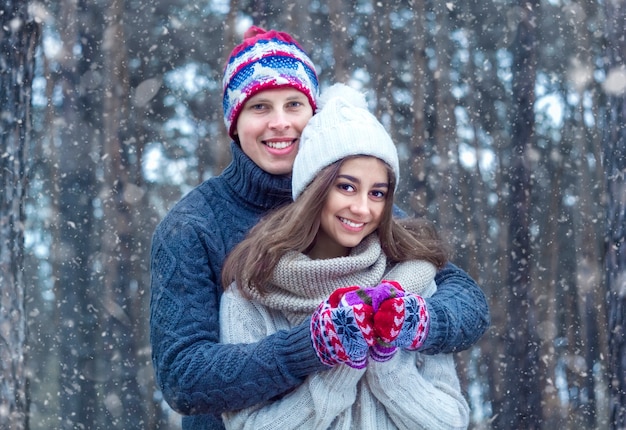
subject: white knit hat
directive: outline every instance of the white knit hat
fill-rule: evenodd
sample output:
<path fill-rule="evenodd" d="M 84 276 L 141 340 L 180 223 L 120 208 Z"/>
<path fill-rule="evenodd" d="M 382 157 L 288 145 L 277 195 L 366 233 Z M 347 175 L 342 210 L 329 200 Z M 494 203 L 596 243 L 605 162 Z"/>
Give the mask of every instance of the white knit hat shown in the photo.
<path fill-rule="evenodd" d="M 377 157 L 389 165 L 396 176 L 396 188 L 399 181 L 399 162 L 396 147 L 382 124 L 368 110 L 364 95 L 354 89 L 342 84 L 335 84 L 322 93 L 318 101 L 318 111 L 307 124 L 302 132 L 299 150 L 294 163 L 292 178 L 292 194 L 294 201 L 312 181 L 321 170 L 337 161 L 349 156 L 364 155 Z"/>

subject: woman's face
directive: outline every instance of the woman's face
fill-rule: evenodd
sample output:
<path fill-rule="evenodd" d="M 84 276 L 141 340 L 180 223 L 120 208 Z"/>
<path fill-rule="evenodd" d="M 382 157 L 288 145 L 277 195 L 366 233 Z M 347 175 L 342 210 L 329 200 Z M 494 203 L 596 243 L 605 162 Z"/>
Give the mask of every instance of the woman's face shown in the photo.
<path fill-rule="evenodd" d="M 301 92 L 292 88 L 282 88 L 262 91 L 249 98 L 238 117 L 236 131 L 242 150 L 262 169 L 270 174 L 279 175 L 291 174 L 295 157 L 299 146 L 300 136 L 304 127 L 312 116 L 313 110 L 307 97 Z"/>
<path fill-rule="evenodd" d="M 320 228 L 313 247 L 309 253 L 310 258 L 331 258 L 348 255 L 350 249 L 357 245 L 367 236 L 376 230 L 380 223 L 387 199 L 389 188 L 388 168 L 384 162 L 374 157 L 364 156 L 346 160 L 341 166 L 337 177 L 328 195 L 320 216 Z"/>

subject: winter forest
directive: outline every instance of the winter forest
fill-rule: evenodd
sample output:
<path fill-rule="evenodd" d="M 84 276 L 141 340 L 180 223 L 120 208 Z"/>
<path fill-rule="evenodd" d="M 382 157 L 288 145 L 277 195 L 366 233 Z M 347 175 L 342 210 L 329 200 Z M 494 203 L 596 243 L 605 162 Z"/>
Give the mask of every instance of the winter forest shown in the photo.
<path fill-rule="evenodd" d="M 150 246 L 153 229 L 173 204 L 198 183 L 220 173 L 229 162 L 229 142 L 222 119 L 221 79 L 225 59 L 250 24 L 287 31 L 294 35 L 315 62 L 322 88 L 341 81 L 365 92 L 370 108 L 389 130 L 400 152 L 402 175 L 397 203 L 408 213 L 433 219 L 454 251 L 452 261 L 467 271 L 484 290 L 490 305 L 492 325 L 476 346 L 456 355 L 457 368 L 471 409 L 471 429 L 626 429 L 626 180 L 626 2 L 622 0 L 495 0 L 443 2 L 419 0 L 359 1 L 79 0 L 5 0 L 0 7 L 0 156 L 2 184 L 0 195 L 0 363 L 0 429 L 178 429 L 181 418 L 169 408 L 155 384 L 148 335 L 150 288 Z"/>

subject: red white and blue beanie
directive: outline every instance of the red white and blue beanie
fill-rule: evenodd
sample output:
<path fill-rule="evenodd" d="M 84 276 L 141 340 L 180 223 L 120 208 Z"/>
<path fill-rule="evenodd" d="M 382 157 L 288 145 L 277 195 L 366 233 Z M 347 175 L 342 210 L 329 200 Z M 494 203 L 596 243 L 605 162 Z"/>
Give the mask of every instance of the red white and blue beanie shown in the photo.
<path fill-rule="evenodd" d="M 386 129 L 368 109 L 365 95 L 343 84 L 335 84 L 322 92 L 318 100 L 318 110 L 303 129 L 300 141 L 300 146 L 294 162 L 292 177 L 292 196 L 294 201 L 324 168 L 346 157 L 362 155 L 376 157 L 390 166 L 394 174 L 397 188 L 399 181 L 399 161 L 397 149 Z"/>
<path fill-rule="evenodd" d="M 248 99 L 257 93 L 264 90 L 287 87 L 295 88 L 305 94 L 315 112 L 318 93 L 318 79 L 314 65 L 308 56 L 295 40 L 287 33 L 274 30 L 267 31 L 253 25 L 245 32 L 243 42 L 234 48 L 225 67 L 223 79 L 223 105 L 224 121 L 230 137 L 235 139 L 234 133 L 236 129 L 237 119 L 243 106 Z"/>

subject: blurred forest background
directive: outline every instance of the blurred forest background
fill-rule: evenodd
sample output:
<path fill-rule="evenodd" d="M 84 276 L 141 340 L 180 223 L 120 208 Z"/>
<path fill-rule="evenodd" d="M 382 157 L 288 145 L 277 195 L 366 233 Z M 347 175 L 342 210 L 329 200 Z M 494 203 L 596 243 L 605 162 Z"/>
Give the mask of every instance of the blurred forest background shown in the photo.
<path fill-rule="evenodd" d="M 222 119 L 221 78 L 225 58 L 250 24 L 291 32 L 315 61 L 323 88 L 339 80 L 361 89 L 397 143 L 403 165 L 399 204 L 408 212 L 433 218 L 455 249 L 454 262 L 468 271 L 483 288 L 491 304 L 492 326 L 475 348 L 457 355 L 459 373 L 472 409 L 472 429 L 626 429 L 626 345 L 624 330 L 626 294 L 626 183 L 626 3 L 622 0 L 472 0 L 452 3 L 424 0 L 356 1 L 84 0 L 5 0 L 0 7 L 0 72 L 2 192 L 0 210 L 2 306 L 0 325 L 2 380 L 0 387 L 0 429 L 178 429 L 179 417 L 168 408 L 155 386 L 148 339 L 149 251 L 154 226 L 181 196 L 206 178 L 219 174 L 229 161 L 228 143 Z"/>

